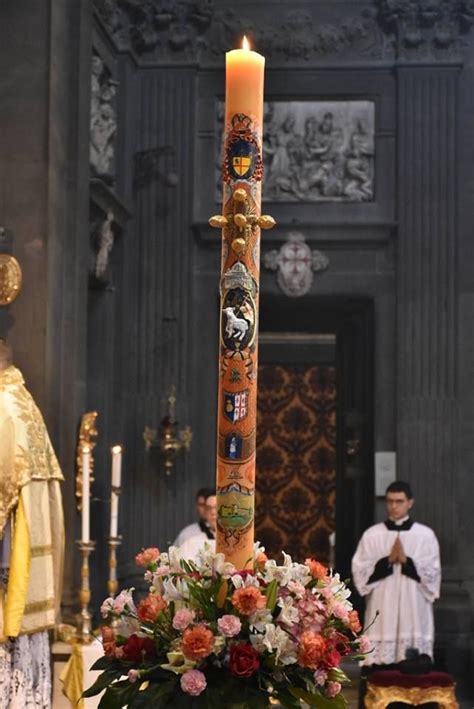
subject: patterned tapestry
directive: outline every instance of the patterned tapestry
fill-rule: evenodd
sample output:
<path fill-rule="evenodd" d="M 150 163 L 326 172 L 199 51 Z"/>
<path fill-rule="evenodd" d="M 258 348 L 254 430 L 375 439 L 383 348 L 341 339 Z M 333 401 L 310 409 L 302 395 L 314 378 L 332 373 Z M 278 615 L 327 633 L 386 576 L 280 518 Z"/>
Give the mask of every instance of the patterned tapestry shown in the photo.
<path fill-rule="evenodd" d="M 329 535 L 335 528 L 336 468 L 336 398 L 335 367 L 328 366 L 261 364 L 259 368 L 258 383 L 257 457 L 256 537 L 266 548 L 267 556 L 281 560 L 280 553 L 282 549 L 300 561 L 309 556 L 329 563 Z"/>

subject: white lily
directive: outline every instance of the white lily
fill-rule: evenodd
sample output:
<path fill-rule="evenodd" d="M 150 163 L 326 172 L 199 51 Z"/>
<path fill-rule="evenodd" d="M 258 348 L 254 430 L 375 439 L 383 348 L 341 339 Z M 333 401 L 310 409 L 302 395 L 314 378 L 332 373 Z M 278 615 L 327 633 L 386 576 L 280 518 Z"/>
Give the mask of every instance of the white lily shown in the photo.
<path fill-rule="evenodd" d="M 263 639 L 263 645 L 270 652 L 275 652 L 276 660 L 282 662 L 282 664 L 291 664 L 296 662 L 296 645 L 285 631 L 281 628 L 272 624 L 266 624 L 265 635 Z"/>

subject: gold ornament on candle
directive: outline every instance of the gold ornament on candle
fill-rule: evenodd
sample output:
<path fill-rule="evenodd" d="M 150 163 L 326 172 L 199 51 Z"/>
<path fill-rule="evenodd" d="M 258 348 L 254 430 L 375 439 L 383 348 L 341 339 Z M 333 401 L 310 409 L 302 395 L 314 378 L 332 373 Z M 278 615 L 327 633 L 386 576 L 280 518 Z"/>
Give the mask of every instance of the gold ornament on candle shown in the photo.
<path fill-rule="evenodd" d="M 95 542 L 90 541 L 88 542 L 79 541 L 78 543 L 82 559 L 81 568 L 81 586 L 78 595 L 79 601 L 81 608 L 78 618 L 77 627 L 77 637 L 80 642 L 84 644 L 88 644 L 92 642 L 93 638 L 92 629 L 92 617 L 89 609 L 89 605 L 91 597 L 90 586 L 89 557 L 95 546 Z"/>
<path fill-rule="evenodd" d="M 225 137 L 223 171 L 223 214 L 210 217 L 210 226 L 222 229 L 220 344 L 220 372 L 218 392 L 217 514 L 216 549 L 240 570 L 253 565 L 256 439 L 258 298 L 260 259 L 260 228 L 272 228 L 275 222 L 269 215 L 261 215 L 262 143 L 264 58 L 247 47 L 226 53 L 226 86 Z"/>

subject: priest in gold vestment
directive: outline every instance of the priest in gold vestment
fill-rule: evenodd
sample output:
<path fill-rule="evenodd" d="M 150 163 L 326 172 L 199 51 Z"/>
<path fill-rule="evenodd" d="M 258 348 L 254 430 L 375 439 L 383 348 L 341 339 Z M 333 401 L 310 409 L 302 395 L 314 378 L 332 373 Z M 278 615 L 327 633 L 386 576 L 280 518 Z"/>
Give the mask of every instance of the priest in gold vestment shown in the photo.
<path fill-rule="evenodd" d="M 0 588 L 0 707 L 51 707 L 50 655 L 48 630 L 53 628 L 58 619 L 61 588 L 64 545 L 64 526 L 60 482 L 63 478 L 41 414 L 32 397 L 26 388 L 22 374 L 11 362 L 11 351 L 6 343 L 0 339 L 0 539 L 2 574 Z"/>

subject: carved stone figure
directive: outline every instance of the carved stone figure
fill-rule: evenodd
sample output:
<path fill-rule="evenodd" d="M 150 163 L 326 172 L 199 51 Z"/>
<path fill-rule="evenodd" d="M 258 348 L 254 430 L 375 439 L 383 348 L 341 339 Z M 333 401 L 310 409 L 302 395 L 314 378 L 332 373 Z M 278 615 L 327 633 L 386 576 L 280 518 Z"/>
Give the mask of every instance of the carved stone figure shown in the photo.
<path fill-rule="evenodd" d="M 273 250 L 263 255 L 263 263 L 266 268 L 277 271 L 277 281 L 282 291 L 287 295 L 293 297 L 303 296 L 310 291 L 313 279 L 313 272 L 325 270 L 329 264 L 328 258 L 319 251 L 310 249 L 303 234 L 296 232 L 289 232 L 288 239 L 279 251 Z"/>
<path fill-rule="evenodd" d="M 109 184 L 113 184 L 115 167 L 114 163 L 115 153 L 115 139 L 117 127 L 115 105 L 116 83 L 106 73 L 102 59 L 95 54 L 92 58 L 91 73 L 91 102 L 90 125 L 90 164 L 93 175 L 99 177 Z"/>
<path fill-rule="evenodd" d="M 104 279 L 108 266 L 110 253 L 114 244 L 114 234 L 112 228 L 114 217 L 113 212 L 108 212 L 107 216 L 100 229 L 98 237 L 98 248 L 95 266 L 95 277 L 100 280 Z"/>

